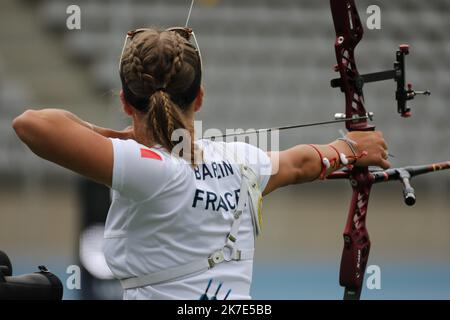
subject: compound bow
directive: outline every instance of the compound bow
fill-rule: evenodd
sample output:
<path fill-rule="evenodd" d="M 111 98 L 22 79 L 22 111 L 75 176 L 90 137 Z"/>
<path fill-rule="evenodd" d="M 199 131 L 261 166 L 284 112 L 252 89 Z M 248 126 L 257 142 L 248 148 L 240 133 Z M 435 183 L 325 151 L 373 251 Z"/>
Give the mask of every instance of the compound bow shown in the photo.
<path fill-rule="evenodd" d="M 368 114 L 365 108 L 363 89 L 364 83 L 394 79 L 397 84 L 396 98 L 399 112 L 401 116 L 406 118 L 411 116 L 411 111 L 406 103 L 419 94 L 430 95 L 430 91 L 414 91 L 411 84 L 405 85 L 405 56 L 409 54 L 409 45 L 401 45 L 397 52 L 393 70 L 363 75 L 359 74 L 356 64 L 355 55 L 355 49 L 362 38 L 364 30 L 354 0 L 330 0 L 331 8 L 336 34 L 335 48 L 337 63 L 334 70 L 340 74 L 340 78 L 331 81 L 331 86 L 340 88 L 345 95 L 346 102 L 345 113 L 339 116 L 343 119 L 355 118 L 346 122 L 347 131 L 375 131 L 375 126 L 369 123 L 367 119 L 356 119 L 359 117 Z M 344 300 L 359 300 L 361 292 L 371 244 L 366 226 L 367 211 L 371 188 L 374 183 L 396 180 L 400 180 L 403 185 L 404 200 L 407 205 L 413 205 L 415 201 L 414 189 L 410 186 L 410 180 L 413 176 L 439 170 L 450 169 L 450 162 L 437 164 L 393 169 L 384 171 L 376 168 L 367 168 L 356 167 L 332 174 L 328 179 L 349 179 L 353 190 L 353 194 L 344 233 L 344 246 L 341 260 L 340 273 L 340 285 L 345 287 Z"/>

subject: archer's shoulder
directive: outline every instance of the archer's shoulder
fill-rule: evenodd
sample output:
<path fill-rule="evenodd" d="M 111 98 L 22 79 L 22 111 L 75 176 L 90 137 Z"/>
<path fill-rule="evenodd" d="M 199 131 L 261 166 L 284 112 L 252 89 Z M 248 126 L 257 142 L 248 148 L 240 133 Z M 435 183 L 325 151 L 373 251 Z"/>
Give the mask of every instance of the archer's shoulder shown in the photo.
<path fill-rule="evenodd" d="M 131 139 L 124 140 L 115 138 L 110 138 L 113 146 L 115 156 L 120 156 L 130 157 L 138 159 L 149 159 L 156 160 L 162 162 L 167 162 L 170 158 L 170 154 L 162 148 L 158 146 L 149 147 L 140 143 L 135 140 Z"/>

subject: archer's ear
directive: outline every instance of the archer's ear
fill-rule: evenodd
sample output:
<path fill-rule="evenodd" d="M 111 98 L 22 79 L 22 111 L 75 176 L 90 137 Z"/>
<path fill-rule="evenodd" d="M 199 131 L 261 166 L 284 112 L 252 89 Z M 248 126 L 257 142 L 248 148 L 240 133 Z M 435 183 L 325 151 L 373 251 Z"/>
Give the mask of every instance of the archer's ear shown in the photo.
<path fill-rule="evenodd" d="M 200 111 L 203 103 L 204 93 L 204 89 L 202 85 L 199 90 L 196 98 L 194 102 L 194 111 L 196 112 Z"/>
<path fill-rule="evenodd" d="M 124 112 L 129 116 L 132 116 L 133 114 L 133 109 L 128 103 L 125 99 L 123 90 L 121 90 L 120 93 L 120 98 L 123 108 Z"/>

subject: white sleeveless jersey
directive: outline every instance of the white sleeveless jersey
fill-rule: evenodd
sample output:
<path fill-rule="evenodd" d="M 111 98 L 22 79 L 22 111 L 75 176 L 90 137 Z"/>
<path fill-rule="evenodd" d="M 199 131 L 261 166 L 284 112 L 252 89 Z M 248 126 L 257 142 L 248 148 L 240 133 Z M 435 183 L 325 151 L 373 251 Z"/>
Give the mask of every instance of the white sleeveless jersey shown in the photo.
<path fill-rule="evenodd" d="M 207 258 L 213 252 L 223 247 L 233 221 L 232 214 L 238 202 L 241 182 L 241 175 L 239 165 L 231 160 L 233 155 L 253 168 L 259 177 L 260 190 L 264 190 L 270 177 L 271 169 L 270 159 L 265 152 L 253 146 L 243 143 L 224 143 L 202 140 L 197 143 L 203 150 L 204 163 L 194 169 L 184 160 L 172 156 L 163 149 L 146 147 L 133 140 L 111 139 L 114 151 L 114 159 L 112 189 L 112 203 L 106 220 L 104 253 L 108 265 L 117 280 L 150 274 L 189 263 L 193 261 Z M 222 288 L 217 298 L 221 300 L 229 289 L 232 289 L 228 299 L 250 299 L 250 289 L 252 277 L 253 260 L 241 260 L 222 263 L 207 271 L 159 284 L 138 288 L 125 290 L 123 299 L 199 299 L 204 292 L 210 279 L 214 280 L 208 294 L 213 295 L 219 283 L 223 283 Z M 243 214 L 236 247 L 240 249 L 254 249 L 254 229 L 248 205 Z M 224 146 L 227 151 L 227 158 L 223 154 Z"/>

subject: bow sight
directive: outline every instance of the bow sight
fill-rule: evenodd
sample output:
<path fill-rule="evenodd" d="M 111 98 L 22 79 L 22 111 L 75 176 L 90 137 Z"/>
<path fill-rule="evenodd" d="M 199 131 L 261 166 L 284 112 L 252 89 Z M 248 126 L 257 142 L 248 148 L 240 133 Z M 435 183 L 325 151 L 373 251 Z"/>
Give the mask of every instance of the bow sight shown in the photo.
<path fill-rule="evenodd" d="M 396 97 L 398 108 L 398 112 L 403 117 L 407 118 L 411 116 L 411 108 L 407 105 L 407 101 L 414 99 L 416 95 L 431 95 L 430 90 L 422 91 L 414 91 L 410 82 L 405 87 L 406 79 L 405 73 L 406 63 L 405 57 L 409 54 L 410 46 L 407 44 L 401 44 L 396 53 L 396 60 L 394 64 L 394 69 L 390 70 L 366 74 L 360 75 L 356 75 L 353 81 L 353 84 L 356 89 L 361 94 L 365 83 L 377 82 L 394 79 L 397 84 Z M 342 85 L 341 77 L 331 80 L 331 87 L 336 88 L 341 88 L 341 91 L 344 92 Z M 333 68 L 336 72 L 340 70 L 337 65 Z"/>

